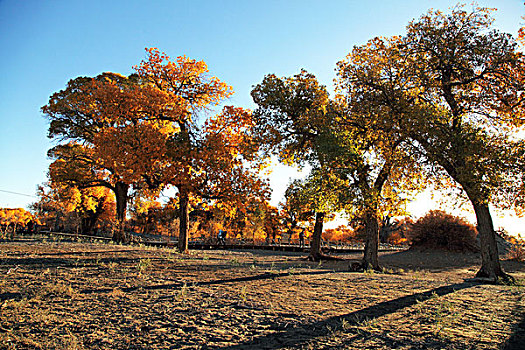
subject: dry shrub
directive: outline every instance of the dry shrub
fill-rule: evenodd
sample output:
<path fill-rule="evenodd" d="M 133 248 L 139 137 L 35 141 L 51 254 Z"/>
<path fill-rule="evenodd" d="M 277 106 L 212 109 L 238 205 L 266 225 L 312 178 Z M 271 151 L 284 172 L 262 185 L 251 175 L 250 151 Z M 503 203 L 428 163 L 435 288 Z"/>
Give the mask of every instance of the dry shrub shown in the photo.
<path fill-rule="evenodd" d="M 523 245 L 514 244 L 510 249 L 507 255 L 507 259 L 521 262 L 525 262 L 525 249 Z"/>
<path fill-rule="evenodd" d="M 469 251 L 476 252 L 479 250 L 476 241 L 477 231 L 475 227 L 462 218 L 451 215 L 439 210 L 434 210 L 429 212 L 414 223 L 410 225 L 406 233 L 407 237 L 411 242 L 411 246 L 415 248 L 438 249 L 442 249 L 452 251 Z"/>

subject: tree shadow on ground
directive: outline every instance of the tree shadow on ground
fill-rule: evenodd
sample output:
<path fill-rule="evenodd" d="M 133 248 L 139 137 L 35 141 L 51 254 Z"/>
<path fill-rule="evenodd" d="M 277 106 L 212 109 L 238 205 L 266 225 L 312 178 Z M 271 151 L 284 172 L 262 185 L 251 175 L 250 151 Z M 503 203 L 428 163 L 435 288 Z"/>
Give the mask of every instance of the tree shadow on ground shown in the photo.
<path fill-rule="evenodd" d="M 136 291 L 141 289 L 150 291 L 155 290 L 166 290 L 183 288 L 183 286 L 192 287 L 192 288 L 202 286 L 218 285 L 228 283 L 234 283 L 267 280 L 291 276 L 306 275 L 319 275 L 333 273 L 333 271 L 304 271 L 306 272 L 292 273 L 287 272 L 283 273 L 267 273 L 251 276 L 241 277 L 228 279 L 224 279 L 191 283 L 179 282 L 167 284 L 146 286 L 138 286 L 134 287 L 120 288 L 125 293 Z M 80 291 L 80 293 L 86 294 L 111 292 L 114 289 L 106 288 L 99 289 L 85 289 Z M 173 296 L 167 296 L 159 298 L 164 299 L 173 298 Z"/>
<path fill-rule="evenodd" d="M 379 317 L 396 312 L 404 308 L 412 306 L 419 302 L 425 301 L 436 295 L 441 296 L 455 292 L 459 290 L 472 287 L 479 284 L 473 281 L 469 281 L 440 287 L 425 292 L 417 293 L 391 300 L 379 303 L 348 314 L 331 317 L 327 319 L 313 323 L 303 324 L 288 329 L 284 329 L 275 333 L 255 338 L 253 340 L 236 345 L 221 348 L 230 350 L 239 349 L 262 348 L 271 348 L 296 347 L 304 346 L 309 341 L 322 337 L 329 336 L 335 330 L 342 330 L 341 324 L 346 324 L 346 327 L 353 326 L 358 326 L 361 321 L 366 320 L 372 320 Z"/>
<path fill-rule="evenodd" d="M 248 282 L 253 281 L 268 280 L 290 276 L 309 275 L 319 275 L 333 273 L 333 271 L 303 271 L 305 272 L 293 273 L 288 272 L 280 273 L 267 273 L 251 276 L 227 279 L 216 280 L 192 283 L 180 282 L 171 283 L 167 284 L 138 286 L 119 288 L 122 291 L 128 293 L 140 290 L 148 291 L 161 290 L 168 290 L 179 289 L 185 286 L 193 288 L 203 286 L 218 285 L 228 283 Z M 91 289 L 85 289 L 78 291 L 81 294 L 110 293 L 115 289 L 113 288 L 93 288 Z M 7 293 L 0 293 L 0 301 L 15 299 L 21 299 L 25 294 L 18 292 L 9 292 Z M 171 296 L 160 297 L 163 299 L 173 298 L 175 296 L 171 295 Z"/>
<path fill-rule="evenodd" d="M 35 258 L 8 258 L 2 259 L 0 266 L 5 268 L 19 266 L 24 266 L 28 268 L 35 268 L 42 269 L 60 267 L 81 267 L 85 268 L 92 267 L 97 267 L 101 264 L 116 263 L 136 263 L 141 259 L 137 258 L 117 257 L 105 257 L 97 259 L 93 258 L 81 259 L 83 258 L 53 258 L 37 257 Z"/>
<path fill-rule="evenodd" d="M 525 346 L 525 314 L 522 309 L 518 308 L 514 311 L 522 317 L 520 322 L 515 326 L 512 334 L 510 337 L 505 343 L 502 350 L 522 350 Z"/>
<path fill-rule="evenodd" d="M 67 252 L 45 253 L 34 254 L 36 255 L 45 256 L 60 256 L 73 255 L 86 256 L 102 254 L 115 253 L 140 253 L 142 254 L 146 251 L 139 249 L 125 249 L 121 250 L 112 250 L 90 251 L 73 251 Z M 18 254 L 8 254 L 11 256 L 21 256 L 28 255 L 25 253 Z"/>
<path fill-rule="evenodd" d="M 466 253 L 437 250 L 414 250 L 410 249 L 404 251 L 392 253 L 385 253 L 380 255 L 380 262 L 383 266 L 388 267 L 428 270 L 432 272 L 445 272 L 453 270 L 471 268 L 473 273 L 477 271 L 481 265 L 481 258 L 478 253 L 466 252 Z M 504 260 L 500 255 L 501 263 L 505 271 L 512 273 L 525 273 L 525 263 L 516 261 Z"/>

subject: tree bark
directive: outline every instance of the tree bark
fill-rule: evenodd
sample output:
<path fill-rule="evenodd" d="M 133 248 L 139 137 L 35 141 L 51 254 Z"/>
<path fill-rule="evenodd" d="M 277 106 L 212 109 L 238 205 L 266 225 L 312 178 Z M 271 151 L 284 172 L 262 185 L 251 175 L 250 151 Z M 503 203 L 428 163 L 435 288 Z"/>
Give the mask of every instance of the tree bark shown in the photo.
<path fill-rule="evenodd" d="M 386 161 L 371 187 L 368 184 L 368 171 L 362 171 L 359 178 L 361 183 L 366 189 L 365 197 L 364 220 L 366 241 L 365 242 L 365 248 L 362 263 L 363 270 L 372 269 L 378 271 L 382 270 L 378 261 L 379 237 L 379 227 L 377 211 L 380 196 L 381 196 L 382 189 L 393 169 L 393 162 L 391 159 Z M 395 147 L 400 144 L 401 139 L 396 141 Z"/>
<path fill-rule="evenodd" d="M 477 222 L 477 226 L 480 242 L 480 247 L 482 263 L 480 270 L 477 272 L 476 277 L 485 278 L 495 282 L 499 278 L 505 281 L 510 281 L 514 278 L 504 272 L 500 263 L 494 228 L 489 208 L 487 203 L 480 203 L 471 200 L 473 206 L 475 211 Z"/>
<path fill-rule="evenodd" d="M 81 218 L 81 230 L 82 234 L 89 234 L 93 232 L 97 222 L 104 210 L 104 204 L 107 198 L 103 197 L 105 198 L 100 198 L 94 211 L 88 211 L 85 217 Z"/>
<path fill-rule="evenodd" d="M 315 261 L 320 261 L 323 256 L 321 249 L 321 243 L 323 227 L 324 220 L 325 216 L 325 212 L 317 212 L 316 215 L 314 229 L 311 242 L 310 253 L 308 260 Z"/>
<path fill-rule="evenodd" d="M 185 188 L 182 186 L 179 190 L 179 237 L 178 244 L 180 252 L 185 253 L 188 251 L 188 243 L 189 221 L 189 194 Z"/>
<path fill-rule="evenodd" d="M 94 218 L 90 215 L 91 216 L 81 218 L 80 231 L 82 234 L 86 235 L 90 234 L 93 229 L 95 224 L 95 220 L 92 219 Z"/>
<path fill-rule="evenodd" d="M 115 185 L 114 190 L 116 201 L 116 211 L 117 227 L 113 234 L 113 241 L 120 243 L 128 243 L 129 239 L 124 231 L 124 226 L 126 215 L 128 195 L 129 186 L 130 185 L 122 182 L 117 182 Z"/>
<path fill-rule="evenodd" d="M 362 262 L 362 268 L 365 270 L 372 269 L 378 271 L 382 271 L 378 261 L 379 235 L 379 227 L 377 215 L 374 210 L 367 210 L 364 220 L 366 240 L 364 254 Z"/>

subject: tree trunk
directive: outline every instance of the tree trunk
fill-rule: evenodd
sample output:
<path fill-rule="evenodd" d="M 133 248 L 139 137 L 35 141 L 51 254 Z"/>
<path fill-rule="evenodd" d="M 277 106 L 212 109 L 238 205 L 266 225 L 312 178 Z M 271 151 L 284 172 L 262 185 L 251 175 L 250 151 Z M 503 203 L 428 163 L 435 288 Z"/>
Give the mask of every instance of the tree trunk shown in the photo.
<path fill-rule="evenodd" d="M 320 261 L 323 255 L 321 249 L 321 241 L 322 237 L 323 225 L 325 214 L 324 212 L 317 212 L 316 216 L 313 234 L 311 242 L 310 253 L 308 260 L 315 261 Z"/>
<path fill-rule="evenodd" d="M 80 229 L 81 234 L 87 235 L 90 234 L 94 226 L 94 219 L 93 221 L 91 214 L 90 216 L 81 218 Z"/>
<path fill-rule="evenodd" d="M 378 271 L 382 271 L 378 261 L 379 235 L 379 228 L 377 215 L 375 211 L 369 210 L 371 211 L 366 211 L 364 220 L 365 224 L 365 232 L 366 238 L 364 254 L 362 262 L 362 266 L 364 270 L 372 269 Z"/>
<path fill-rule="evenodd" d="M 128 243 L 129 239 L 124 231 L 124 226 L 126 214 L 128 196 L 129 184 L 121 182 L 116 182 L 114 189 L 116 201 L 116 211 L 117 227 L 113 234 L 113 241 L 120 243 Z"/>
<path fill-rule="evenodd" d="M 472 200 L 471 201 L 474 208 L 477 220 L 477 229 L 479 234 L 482 265 L 479 271 L 477 272 L 476 277 L 485 278 L 495 281 L 499 278 L 503 279 L 505 281 L 510 281 L 514 278 L 504 272 L 501 266 L 499 258 L 496 240 L 496 235 L 494 230 L 493 223 L 489 209 L 488 204 L 484 203 L 478 203 Z"/>
<path fill-rule="evenodd" d="M 185 190 L 182 186 L 179 190 L 179 237 L 178 244 L 180 252 L 185 253 L 188 251 L 188 243 L 189 221 L 189 195 L 186 189 Z"/>
<path fill-rule="evenodd" d="M 104 198 L 100 198 L 94 211 L 87 211 L 86 216 L 81 218 L 81 234 L 89 234 L 93 232 L 97 222 L 99 218 L 102 214 L 104 205 L 106 199 Z"/>

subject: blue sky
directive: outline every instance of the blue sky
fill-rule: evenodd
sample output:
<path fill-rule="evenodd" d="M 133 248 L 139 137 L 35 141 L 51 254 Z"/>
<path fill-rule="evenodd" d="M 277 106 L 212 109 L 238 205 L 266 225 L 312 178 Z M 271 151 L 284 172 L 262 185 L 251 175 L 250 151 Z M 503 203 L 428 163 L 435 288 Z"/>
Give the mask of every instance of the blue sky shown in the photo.
<path fill-rule="evenodd" d="M 233 86 L 236 93 L 227 103 L 248 108 L 254 107 L 249 94 L 252 86 L 260 82 L 265 74 L 292 75 L 304 68 L 316 75 L 321 82 L 331 88 L 336 63 L 349 53 L 354 45 L 362 44 L 372 37 L 403 34 L 408 22 L 433 8 L 446 11 L 457 1 L 406 0 L 402 1 L 374 0 L 291 0 L 271 1 L 231 0 L 201 1 L 197 0 L 147 1 L 62 1 L 0 0 L 0 207 L 24 207 L 35 198 L 3 192 L 8 191 L 34 196 L 36 186 L 45 181 L 48 163 L 46 152 L 52 145 L 47 138 L 47 123 L 40 111 L 52 93 L 64 88 L 68 80 L 80 76 L 94 76 L 106 70 L 128 75 L 145 56 L 144 47 L 156 47 L 173 57 L 184 55 L 207 62 L 212 74 Z M 497 7 L 495 27 L 503 31 L 515 34 L 524 21 L 520 18 L 525 12 L 522 0 L 477 1 L 482 6 Z M 272 181 L 278 198 L 293 172 L 280 169 Z"/>

